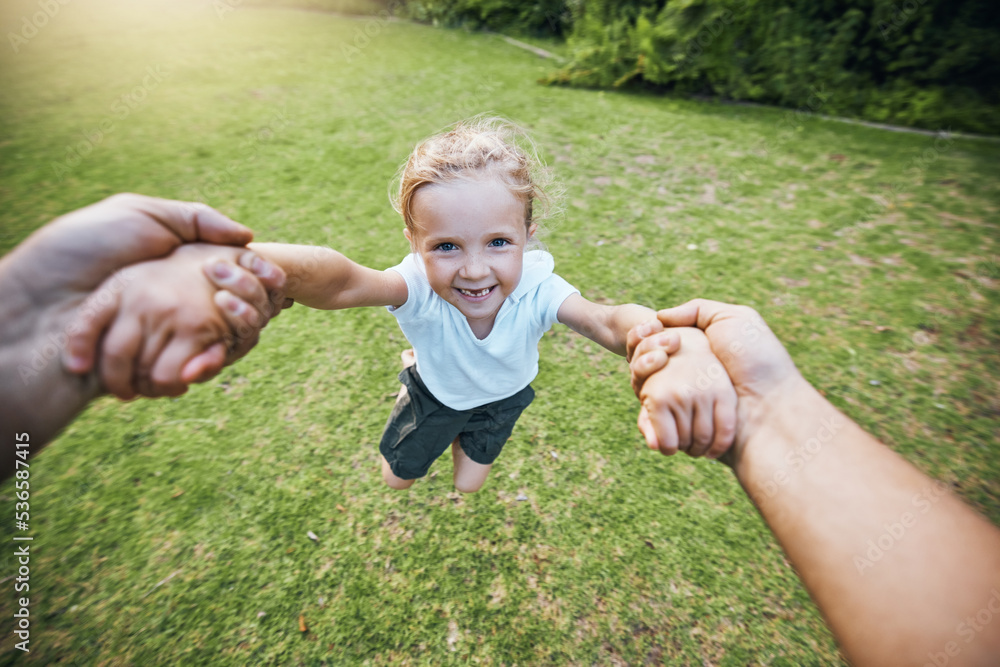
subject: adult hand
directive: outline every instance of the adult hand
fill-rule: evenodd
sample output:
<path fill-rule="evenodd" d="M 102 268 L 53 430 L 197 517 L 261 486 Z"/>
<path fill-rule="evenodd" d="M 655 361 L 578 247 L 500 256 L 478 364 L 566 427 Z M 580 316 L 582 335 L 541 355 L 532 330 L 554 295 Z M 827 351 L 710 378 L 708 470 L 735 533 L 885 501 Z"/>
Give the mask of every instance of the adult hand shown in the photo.
<path fill-rule="evenodd" d="M 756 311 L 749 307 L 701 299 L 696 299 L 677 307 L 659 311 L 656 320 L 636 327 L 628 336 L 628 348 L 634 388 L 637 396 L 641 395 L 645 381 L 668 363 L 668 348 L 675 344 L 669 336 L 656 336 L 667 327 L 697 327 L 705 332 L 713 351 L 730 377 L 739 399 L 736 441 L 728 455 L 720 459 L 731 464 L 739 454 L 748 436 L 765 417 L 768 405 L 776 403 L 778 395 L 795 391 L 804 381 L 784 347 Z M 640 413 L 640 424 L 651 424 L 657 418 L 644 407 Z"/>
<path fill-rule="evenodd" d="M 1000 583 L 1000 531 L 940 484 L 936 483 L 842 414 L 802 378 L 785 349 L 753 309 L 700 299 L 658 313 L 657 322 L 636 333 L 629 342 L 639 386 L 668 361 L 653 333 L 664 326 L 696 326 L 703 329 L 739 395 L 737 434 L 730 461 L 739 482 L 756 506 L 819 607 L 851 664 L 861 665 L 914 664 L 993 665 L 1000 654 L 1000 626 L 980 627 L 974 641 L 958 642 L 957 628 L 967 627 L 988 605 Z"/>
<path fill-rule="evenodd" d="M 216 244 L 243 245 L 252 239 L 250 230 L 205 205 L 172 201 L 131 194 L 120 194 L 68 214 L 39 229 L 0 261 L 0 391 L 0 423 L 24 430 L 31 428 L 33 442 L 46 442 L 100 391 L 93 373 L 79 378 L 64 372 L 58 358 L 66 349 L 71 323 L 78 307 L 102 282 L 119 269 L 138 262 L 163 257 L 184 243 L 199 240 Z M 92 359 L 67 355 L 67 367 L 77 371 L 93 363 Z M 218 355 L 202 365 L 196 374 L 203 378 L 218 360 Z M 253 336 L 234 349 L 231 358 L 246 350 Z M 260 280 L 270 292 L 280 288 L 280 283 Z M 284 295 L 278 294 L 275 301 L 281 303 Z"/>
<path fill-rule="evenodd" d="M 120 398 L 175 396 L 185 393 L 190 383 L 206 380 L 255 344 L 260 330 L 279 307 L 273 304 L 259 280 L 282 283 L 283 272 L 248 249 L 200 243 L 187 243 L 165 258 L 137 263 L 117 272 L 94 291 L 77 313 L 67 347 L 71 357 L 91 360 L 99 347 L 99 374 L 104 389 Z"/>
<path fill-rule="evenodd" d="M 252 231 L 203 204 L 172 201 L 134 194 L 119 194 L 60 217 L 38 230 L 5 258 L 4 280 L 15 280 L 36 307 L 58 303 L 70 296 L 87 295 L 118 269 L 142 261 L 164 257 L 181 244 L 194 241 L 241 246 L 252 240 Z"/>
<path fill-rule="evenodd" d="M 134 194 L 120 194 L 61 217 L 42 230 L 50 245 L 45 249 L 50 255 L 73 248 L 72 256 L 64 268 L 70 277 L 75 276 L 78 287 L 90 293 L 117 269 L 142 261 L 165 257 L 182 244 L 198 241 L 223 245 L 242 246 L 252 240 L 252 231 L 204 204 L 168 200 Z M 242 268 L 226 262 L 207 270 L 205 274 L 227 293 L 218 297 L 235 335 L 231 346 L 215 345 L 187 365 L 184 371 L 184 380 L 198 382 L 212 378 L 224 366 L 245 355 L 257 342 L 260 331 L 281 309 L 285 276 L 279 268 L 249 253 L 241 256 Z M 66 370 L 78 374 L 87 373 L 94 367 L 96 342 L 81 326 L 79 314 L 69 329 L 77 334 L 70 335 L 63 359 Z M 176 390 L 161 383 L 154 383 L 135 388 L 136 393 L 151 397 L 176 394 Z M 250 303 L 254 301 L 258 315 L 252 322 L 248 319 L 254 310 Z M 265 289 L 270 300 L 262 301 L 259 294 Z M 107 238 L 115 239 L 115 246 L 108 247 Z"/>

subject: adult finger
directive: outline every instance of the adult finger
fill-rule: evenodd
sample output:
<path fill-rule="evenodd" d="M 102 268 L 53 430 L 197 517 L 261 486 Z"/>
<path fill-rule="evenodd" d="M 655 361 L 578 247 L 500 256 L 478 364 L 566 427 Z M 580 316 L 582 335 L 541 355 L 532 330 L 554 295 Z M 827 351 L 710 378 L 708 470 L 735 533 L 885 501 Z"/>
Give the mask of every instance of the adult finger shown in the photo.
<path fill-rule="evenodd" d="M 251 326 L 258 331 L 266 326 L 268 322 L 279 314 L 283 309 L 291 306 L 293 302 L 285 297 L 286 274 L 280 267 L 267 261 L 250 251 L 244 251 L 238 258 L 239 265 L 252 274 L 248 281 L 245 276 L 238 284 L 225 281 L 225 277 L 218 278 L 215 272 L 222 270 L 224 276 L 225 270 L 220 266 L 222 260 L 206 263 L 204 267 L 205 274 L 216 286 L 229 291 L 244 301 L 254 304 L 261 316 L 260 322 L 240 322 Z M 243 340 L 253 337 L 256 332 L 247 330 L 242 332 L 234 326 L 233 330 L 237 333 L 237 338 Z M 257 287 L 257 282 L 265 294 L 262 298 Z M 240 356 L 246 353 L 247 347 Z"/>
<path fill-rule="evenodd" d="M 156 397 L 160 395 L 153 387 L 151 378 L 152 370 L 158 358 L 170 341 L 173 334 L 171 329 L 157 325 L 145 338 L 141 347 L 141 351 L 137 356 L 137 362 L 133 371 L 133 379 L 134 387 L 139 395 L 150 397 Z"/>
<path fill-rule="evenodd" d="M 218 374 L 225 365 L 227 348 L 223 342 L 217 342 L 187 362 L 181 370 L 181 381 L 188 384 L 205 382 Z"/>
<path fill-rule="evenodd" d="M 224 302 L 233 310 L 227 311 L 237 315 L 241 323 L 252 321 L 251 326 L 258 327 L 261 322 L 265 321 L 270 310 L 268 295 L 258 278 L 244 268 L 226 260 L 219 259 L 204 265 L 203 270 L 207 277 L 219 288 L 236 297 L 236 301 L 231 299 Z M 239 305 L 252 304 L 253 314 L 247 314 Z M 224 306 L 217 301 L 217 305 Z"/>
<path fill-rule="evenodd" d="M 129 193 L 119 196 L 121 201 L 146 214 L 177 236 L 184 242 L 202 241 L 217 244 L 242 246 L 252 241 L 253 234 L 250 229 L 203 203 L 176 201 Z"/>
<path fill-rule="evenodd" d="M 136 359 L 142 344 L 142 326 L 138 319 L 127 318 L 114 323 L 104 338 L 99 363 L 101 381 L 105 389 L 111 394 L 123 400 L 129 400 L 137 396 L 133 381 L 133 373 Z"/>
<path fill-rule="evenodd" d="M 710 300 L 698 298 L 676 307 L 657 311 L 657 317 L 665 327 L 688 327 L 693 326 L 703 330 L 707 329 L 714 319 L 728 309 L 735 308 L 732 305 Z"/>
<path fill-rule="evenodd" d="M 105 284 L 87 297 L 78 309 L 71 324 L 67 330 L 67 341 L 63 356 L 63 365 L 68 372 L 78 374 L 86 373 L 93 369 L 101 336 L 118 313 L 120 304 L 121 290 L 112 290 L 106 282 Z"/>
<path fill-rule="evenodd" d="M 283 303 L 284 298 L 284 291 L 287 277 L 285 273 L 279 266 L 264 259 L 255 253 L 249 250 L 241 253 L 238 260 L 239 264 L 256 276 L 275 304 Z"/>
<path fill-rule="evenodd" d="M 218 340 L 206 340 L 204 336 L 175 336 L 158 359 L 151 374 L 153 386 L 158 395 L 175 396 L 185 393 L 188 385 L 182 380 L 181 371 L 189 362 L 194 359 Z"/>
<path fill-rule="evenodd" d="M 256 343 L 259 339 L 261 316 L 244 302 L 225 290 L 219 290 L 213 297 L 216 304 L 226 319 L 232 333 L 232 337 L 229 341 L 227 358 L 232 361 L 245 355 Z"/>
<path fill-rule="evenodd" d="M 706 400 L 706 401 L 695 401 L 693 407 L 692 430 L 692 443 L 687 452 L 689 456 L 697 458 L 702 456 L 708 451 L 714 440 L 714 402 Z"/>
<path fill-rule="evenodd" d="M 249 336 L 240 337 L 236 337 L 229 349 L 226 359 L 226 365 L 231 364 L 245 356 L 259 341 L 259 337 L 260 331 L 257 329 L 253 329 Z"/>

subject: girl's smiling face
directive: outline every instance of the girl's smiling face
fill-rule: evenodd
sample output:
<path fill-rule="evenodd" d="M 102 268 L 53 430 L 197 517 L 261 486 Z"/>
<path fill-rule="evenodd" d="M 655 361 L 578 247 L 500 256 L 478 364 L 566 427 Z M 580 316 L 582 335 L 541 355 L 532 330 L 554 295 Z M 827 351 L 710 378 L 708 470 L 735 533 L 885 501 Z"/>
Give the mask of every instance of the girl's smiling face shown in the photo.
<path fill-rule="evenodd" d="M 497 314 L 505 299 L 516 289 L 521 277 L 524 250 L 537 225 L 526 226 L 526 204 L 512 194 L 500 181 L 485 179 L 481 180 L 463 180 L 423 186 L 414 195 L 412 205 L 413 230 L 408 229 L 404 232 L 412 247 L 422 258 L 431 288 L 442 298 L 460 311 L 477 337 L 484 338 L 491 330 Z"/>

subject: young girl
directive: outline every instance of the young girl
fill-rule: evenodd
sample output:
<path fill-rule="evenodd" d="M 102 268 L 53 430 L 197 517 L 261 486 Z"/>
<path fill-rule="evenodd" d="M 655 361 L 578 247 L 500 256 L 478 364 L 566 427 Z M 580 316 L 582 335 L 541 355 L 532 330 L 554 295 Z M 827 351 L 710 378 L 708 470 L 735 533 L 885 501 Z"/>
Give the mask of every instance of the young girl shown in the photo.
<path fill-rule="evenodd" d="M 554 272 L 551 254 L 531 247 L 546 194 L 540 185 L 540 164 L 529 142 L 516 127 L 499 119 L 475 118 L 418 144 L 401 171 L 394 204 L 403 217 L 411 252 L 400 264 L 384 272 L 362 267 L 332 249 L 280 244 L 251 244 L 254 251 L 286 271 L 286 295 L 307 306 L 324 309 L 387 305 L 414 349 L 403 353 L 402 389 L 380 442 L 383 478 L 394 489 L 408 489 L 451 444 L 456 489 L 472 493 L 481 487 L 521 413 L 535 396 L 530 384 L 538 370 L 538 341 L 558 321 L 618 354 L 625 356 L 629 329 L 656 318 L 653 310 L 633 304 L 614 306 L 593 304 Z M 184 261 L 183 253 L 212 253 L 211 247 L 179 251 L 163 262 L 136 266 L 116 301 L 129 307 L 108 306 L 104 314 L 87 325 L 86 340 L 95 341 L 107 330 L 102 353 L 129 369 L 151 369 L 183 388 L 183 353 L 207 348 L 224 328 L 207 313 L 213 300 L 221 309 L 235 304 L 207 280 L 167 284 L 157 271 Z M 675 389 L 658 415 L 658 435 L 697 456 L 719 457 L 731 446 L 737 396 L 721 368 L 701 330 L 687 328 L 674 330 L 682 342 L 662 372 Z M 100 364 L 104 386 L 114 388 L 114 364 Z M 189 326 L 177 328 L 178 320 L 189 321 Z M 196 265 L 186 275 L 196 276 Z"/>
<path fill-rule="evenodd" d="M 404 367 L 399 376 L 403 386 L 380 442 L 383 478 L 392 489 L 407 489 L 451 444 L 456 489 L 463 492 L 476 492 L 483 484 L 522 411 L 534 398 L 530 383 L 538 372 L 538 341 L 557 321 L 624 357 L 627 333 L 632 327 L 655 318 L 654 310 L 633 304 L 613 306 L 592 303 L 553 271 L 553 256 L 540 249 L 530 249 L 538 226 L 536 215 L 546 196 L 539 183 L 540 164 L 531 145 L 516 127 L 500 119 L 475 118 L 419 143 L 401 170 L 394 205 L 403 218 L 411 253 L 398 265 L 382 272 L 363 267 L 330 249 L 278 244 L 251 244 L 253 251 L 282 267 L 288 276 L 287 295 L 296 301 L 321 310 L 386 305 L 414 349 L 403 353 Z M 684 396 L 694 439 L 712 444 L 712 455 L 721 455 L 729 446 L 716 424 L 735 422 L 735 395 L 729 383 Z M 702 368 L 715 361 L 701 331 L 686 329 L 682 352 L 670 361 L 680 387 L 691 388 Z"/>

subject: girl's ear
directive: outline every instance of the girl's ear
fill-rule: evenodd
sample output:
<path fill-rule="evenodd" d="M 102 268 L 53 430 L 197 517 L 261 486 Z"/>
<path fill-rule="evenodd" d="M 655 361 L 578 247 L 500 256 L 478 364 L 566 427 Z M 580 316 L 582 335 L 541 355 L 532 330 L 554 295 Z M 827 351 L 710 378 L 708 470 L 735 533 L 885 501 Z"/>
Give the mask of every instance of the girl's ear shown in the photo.
<path fill-rule="evenodd" d="M 528 228 L 527 238 L 529 239 L 533 238 L 534 235 L 538 227 L 538 223 L 532 223 Z"/>
<path fill-rule="evenodd" d="M 411 247 L 411 251 L 415 252 L 416 250 L 413 240 L 412 235 L 409 229 L 404 227 L 404 235 Z"/>

